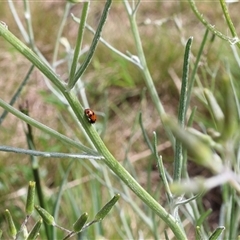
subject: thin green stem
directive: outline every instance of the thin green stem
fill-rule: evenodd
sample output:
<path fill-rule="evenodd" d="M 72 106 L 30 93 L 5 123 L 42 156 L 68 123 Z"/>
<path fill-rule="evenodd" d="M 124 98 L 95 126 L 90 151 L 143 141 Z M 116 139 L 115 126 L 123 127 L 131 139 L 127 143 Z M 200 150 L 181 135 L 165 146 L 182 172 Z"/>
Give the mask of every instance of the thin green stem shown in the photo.
<path fill-rule="evenodd" d="M 207 29 L 220 38 L 226 41 L 227 41 L 232 44 L 235 44 L 237 39 L 236 38 L 232 38 L 225 35 L 219 31 L 215 29 L 215 26 L 210 24 L 210 22 L 209 24 L 205 18 L 203 18 L 203 16 L 198 10 L 195 4 L 194 0 L 188 0 L 189 3 L 193 11 L 197 17 Z"/>
<path fill-rule="evenodd" d="M 65 158 L 80 159 L 84 160 L 91 159 L 100 160 L 104 158 L 101 156 L 92 155 L 88 154 L 82 154 L 55 152 L 46 152 L 28 149 L 24 149 L 15 147 L 9 146 L 0 145 L 0 151 L 7 152 L 22 154 L 26 154 L 31 156 L 35 156 L 47 158 Z"/>
<path fill-rule="evenodd" d="M 127 0 L 123 0 L 123 2 L 127 11 L 130 23 L 133 36 L 134 39 L 138 57 L 139 57 L 140 63 L 142 66 L 142 72 L 145 82 L 146 85 L 151 96 L 153 103 L 154 103 L 159 115 L 161 119 L 165 115 L 165 111 L 160 99 L 159 98 L 157 91 L 154 85 L 153 80 L 149 71 L 145 57 L 141 41 L 141 38 L 139 34 L 138 27 L 136 20 L 136 10 L 133 15 Z M 170 130 L 166 127 L 164 127 L 169 139 L 173 146 L 174 146 L 174 138 Z"/>
<path fill-rule="evenodd" d="M 230 80 L 231 86 L 233 93 L 234 97 L 237 110 L 237 113 L 238 121 L 240 121 L 240 104 L 237 92 L 236 90 L 239 88 L 235 87 L 235 82 L 233 80 L 232 75 L 230 69 L 229 62 L 227 61 L 225 65 L 226 65 L 227 72 Z"/>
<path fill-rule="evenodd" d="M 77 66 L 80 53 L 82 44 L 84 31 L 86 23 L 86 21 L 88 13 L 90 2 L 88 1 L 84 3 L 83 6 L 80 23 L 79 25 L 78 34 L 77 38 L 76 43 L 73 60 L 72 62 L 69 79 L 69 83 L 67 83 L 71 86 L 72 85 L 72 81 L 74 81 L 74 78 Z M 73 85 L 75 84 L 74 82 Z"/>
<path fill-rule="evenodd" d="M 121 195 L 124 199 L 132 208 L 138 215 L 147 226 L 153 231 L 153 223 L 149 217 L 146 214 L 136 203 L 129 192 L 129 187 L 128 189 L 124 183 L 122 183 L 122 185 L 124 193 L 120 193 Z M 122 221 L 126 221 L 125 219 L 121 217 Z"/>
<path fill-rule="evenodd" d="M 116 54 L 123 58 L 124 59 L 132 63 L 137 66 L 137 67 L 141 69 L 142 67 L 139 62 L 137 58 L 134 58 L 137 56 L 130 56 L 130 57 L 125 54 L 121 52 L 117 49 L 115 48 L 104 39 L 105 38 L 100 37 L 99 40 L 101 42 L 112 51 Z M 96 32 L 90 25 L 86 24 L 86 29 L 90 31 L 93 34 L 97 33 Z M 80 19 L 74 16 L 74 14 L 71 14 L 72 17 L 75 22 L 80 23 Z"/>
<path fill-rule="evenodd" d="M 33 50 L 35 45 L 34 42 L 34 37 L 32 25 L 31 18 L 31 14 L 30 9 L 29 2 L 28 0 L 24 0 L 24 14 L 26 22 L 27 28 L 29 39 L 29 44 Z"/>
<path fill-rule="evenodd" d="M 78 80 L 83 74 L 87 68 L 91 61 L 95 51 L 101 35 L 103 28 L 104 24 L 105 24 L 112 1 L 113 0 L 107 0 L 97 29 L 93 39 L 92 43 L 90 47 L 89 52 L 86 58 L 80 67 L 77 71 L 72 81 L 68 83 L 67 90 L 70 91 L 75 85 Z"/>
<path fill-rule="evenodd" d="M 230 16 L 228 10 L 226 2 L 226 0 L 220 0 L 220 2 L 222 9 L 223 13 L 227 23 L 232 35 L 235 39 L 238 39 L 238 42 L 237 40 L 236 44 L 238 47 L 239 49 L 240 47 L 240 41 L 237 34 L 236 30 L 234 26 Z"/>
<path fill-rule="evenodd" d="M 155 141 L 154 148 L 154 154 L 157 161 L 157 163 L 159 174 L 164 186 L 165 190 L 167 194 L 168 202 L 171 203 L 173 199 L 173 196 L 170 189 L 167 179 L 165 170 L 162 160 L 162 156 L 159 156 L 157 150 L 157 141 L 156 134 L 154 131 L 154 137 Z"/>
<path fill-rule="evenodd" d="M 26 76 L 22 82 L 17 89 L 9 103 L 11 106 L 15 103 L 18 98 L 24 87 L 27 83 L 34 68 L 34 65 L 32 65 L 29 70 Z M 4 110 L 4 111 L 0 117 L 0 126 L 1 124 L 7 115 L 8 111 Z"/>
<path fill-rule="evenodd" d="M 38 160 L 36 156 L 30 155 L 30 156 L 32 171 L 35 183 L 36 183 L 36 188 L 37 194 L 39 201 L 40 206 L 45 209 L 46 205 L 46 200 L 44 196 L 42 187 L 39 169 Z M 27 131 L 25 131 L 26 138 L 29 150 L 30 151 L 35 151 L 36 147 L 35 148 L 34 138 L 32 133 L 32 129 L 30 125 L 28 123 L 27 125 Z M 45 233 L 46 231 L 46 236 L 48 239 L 51 238 L 52 233 L 51 228 L 44 220 Z M 21 111 L 22 112 L 28 116 L 28 108 L 24 109 L 20 109 Z"/>
<path fill-rule="evenodd" d="M 121 52 L 117 49 L 115 48 L 101 37 L 100 38 L 100 42 L 101 42 L 106 46 L 112 51 L 124 59 L 132 63 L 141 69 L 141 66 L 140 66 L 138 61 L 135 59 L 133 58 L 135 57 L 130 57 L 125 54 Z M 95 34 L 95 32 L 93 28 L 91 26 L 87 25 L 86 24 L 86 28 L 91 32 L 94 34 Z"/>
<path fill-rule="evenodd" d="M 60 41 L 60 38 L 62 35 L 63 30 L 68 16 L 71 5 L 72 4 L 67 1 L 66 2 L 66 3 L 62 19 L 60 25 L 58 29 L 58 33 L 57 34 L 56 39 L 53 56 L 52 63 L 52 64 L 54 68 L 54 64 L 57 60 L 58 53 Z"/>
<path fill-rule="evenodd" d="M 11 113 L 20 119 L 33 126 L 52 136 L 53 136 L 65 143 L 71 146 L 77 147 L 78 149 L 83 151 L 87 153 L 91 153 L 95 155 L 96 153 L 96 152 L 86 147 L 80 143 L 73 140 L 67 137 L 48 127 L 41 123 L 22 113 L 5 102 L 1 99 L 0 100 L 0 106 L 2 107 L 7 111 Z"/>
<path fill-rule="evenodd" d="M 152 151 L 150 152 L 154 153 L 154 149 L 151 142 L 148 137 L 147 133 L 143 125 L 142 117 L 142 113 L 140 113 L 139 116 L 139 122 L 142 132 L 143 136 L 145 141 L 148 146 L 148 148 Z"/>
<path fill-rule="evenodd" d="M 59 219 L 58 218 L 59 211 L 60 207 L 61 198 L 63 194 L 64 188 L 66 184 L 67 180 L 68 177 L 73 163 L 74 163 L 73 159 L 68 165 L 68 167 L 64 171 L 64 175 L 60 186 L 58 192 L 55 203 L 54 208 L 53 215 L 55 220 Z M 56 228 L 53 228 L 53 232 L 52 235 L 53 239 L 56 239 Z"/>
<path fill-rule="evenodd" d="M 19 17 L 13 2 L 12 0 L 8 0 L 8 4 L 11 12 L 16 23 L 25 41 L 25 42 L 29 43 L 29 37 L 22 23 L 22 22 Z"/>
<path fill-rule="evenodd" d="M 204 36 L 199 49 L 194 66 L 189 82 L 188 90 L 187 95 L 187 102 L 186 106 L 188 109 L 190 101 L 193 87 L 195 82 L 195 79 L 197 71 L 199 64 L 203 51 L 204 47 L 206 43 L 209 31 L 210 30 L 206 29 Z"/>
<path fill-rule="evenodd" d="M 184 58 L 183 69 L 182 83 L 180 97 L 178 113 L 178 122 L 181 127 L 184 128 L 185 124 L 186 113 L 187 107 L 187 102 L 188 82 L 189 69 L 190 55 L 191 47 L 193 39 L 191 36 L 188 40 L 186 45 Z M 174 165 L 174 180 L 178 181 L 181 179 L 182 171 L 183 153 L 183 149 L 181 141 L 177 139 L 176 142 L 175 146 Z"/>
<path fill-rule="evenodd" d="M 39 50 L 36 45 L 34 39 L 33 26 L 32 28 L 31 13 L 29 4 L 29 0 L 24 0 L 24 13 L 27 27 L 28 39 L 28 43 L 32 50 L 44 61 L 48 64 L 47 60 L 45 58 Z"/>
<path fill-rule="evenodd" d="M 141 0 L 138 0 L 136 4 L 133 8 L 133 10 L 132 14 L 135 14 L 136 13 L 141 2 Z"/>

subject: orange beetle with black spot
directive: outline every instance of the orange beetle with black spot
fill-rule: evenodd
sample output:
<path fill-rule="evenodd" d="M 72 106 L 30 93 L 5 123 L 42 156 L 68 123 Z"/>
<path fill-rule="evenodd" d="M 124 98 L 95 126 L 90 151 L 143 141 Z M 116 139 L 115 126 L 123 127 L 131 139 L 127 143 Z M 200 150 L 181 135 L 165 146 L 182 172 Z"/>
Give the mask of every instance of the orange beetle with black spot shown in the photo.
<path fill-rule="evenodd" d="M 96 122 L 97 118 L 94 112 L 95 111 L 93 111 L 90 109 L 85 109 L 84 112 L 86 116 L 87 117 L 89 122 L 92 124 Z"/>

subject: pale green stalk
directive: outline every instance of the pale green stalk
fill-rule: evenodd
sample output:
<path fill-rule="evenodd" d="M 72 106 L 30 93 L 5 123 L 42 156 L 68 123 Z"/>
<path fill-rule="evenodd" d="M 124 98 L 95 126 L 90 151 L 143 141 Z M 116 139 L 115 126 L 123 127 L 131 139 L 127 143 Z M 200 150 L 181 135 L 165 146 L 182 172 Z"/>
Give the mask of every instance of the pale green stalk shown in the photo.
<path fill-rule="evenodd" d="M 123 0 L 123 2 L 127 11 L 132 32 L 137 52 L 137 55 L 139 59 L 141 66 L 141 70 L 148 90 L 151 96 L 152 100 L 161 119 L 165 115 L 165 111 L 160 99 L 159 98 L 158 93 L 154 85 L 153 80 L 149 71 L 145 57 L 141 41 L 141 37 L 140 37 L 138 29 L 138 25 L 136 21 L 136 11 L 139 4 L 140 3 L 137 4 L 135 9 L 133 11 L 131 8 L 127 0 Z M 173 136 L 170 130 L 166 127 L 164 127 L 169 139 L 174 146 L 174 143 L 175 145 Z"/>
<path fill-rule="evenodd" d="M 198 10 L 195 4 L 195 1 L 193 0 L 188 0 L 189 3 L 193 11 L 197 17 L 200 22 L 202 22 L 202 23 L 207 29 L 220 38 L 231 43 L 232 44 L 236 44 L 234 43 L 238 42 L 238 39 L 229 37 L 225 35 L 221 32 L 215 29 L 215 26 L 210 24 L 203 16 Z"/>
<path fill-rule="evenodd" d="M 14 147 L 8 146 L 0 145 L 0 151 L 4 152 L 8 152 L 22 154 L 26 154 L 31 156 L 35 156 L 49 158 L 63 158 L 82 159 L 87 159 L 92 158 L 90 159 L 100 160 L 104 158 L 101 156 L 92 155 L 88 154 L 67 153 L 55 152 L 45 152 L 35 150 L 31 150 Z"/>
<path fill-rule="evenodd" d="M 91 61 L 95 51 L 100 37 L 103 29 L 103 27 L 106 21 L 110 7 L 112 3 L 112 0 L 107 0 L 97 29 L 95 34 L 91 45 L 87 56 L 82 64 L 75 74 L 73 79 L 68 83 L 67 88 L 66 90 L 69 91 L 73 88 L 78 80 L 83 74 L 87 68 Z M 80 24 L 81 26 L 81 23 Z"/>
<path fill-rule="evenodd" d="M 240 47 L 240 41 L 238 37 L 237 33 L 232 21 L 230 16 L 228 10 L 226 2 L 226 0 L 220 0 L 220 2 L 222 9 L 223 13 L 227 23 L 232 35 L 236 40 L 237 41 L 236 44 L 238 47 L 239 49 Z"/>
<path fill-rule="evenodd" d="M 28 0 L 24 0 L 23 3 L 24 1 L 24 14 L 26 22 L 28 35 L 29 39 L 29 44 L 33 50 L 35 48 L 34 37 L 32 25 L 32 22 L 30 9 L 29 2 Z"/>
<path fill-rule="evenodd" d="M 70 8 L 73 5 L 67 1 L 65 7 L 62 19 L 59 27 L 58 30 L 56 38 L 56 41 L 54 45 L 55 46 L 54 49 L 53 57 L 52 62 L 53 68 L 55 68 L 54 66 L 56 61 L 57 61 L 58 52 L 60 43 L 60 38 L 61 38 L 64 27 L 67 20 Z"/>
<path fill-rule="evenodd" d="M 27 28 L 28 40 L 28 44 L 29 44 L 31 49 L 47 64 L 48 64 L 47 60 L 45 58 L 42 54 L 37 47 L 35 43 L 33 30 L 32 26 L 31 13 L 30 9 L 29 0 L 24 0 L 24 14 L 26 22 Z"/>
<path fill-rule="evenodd" d="M 74 78 L 78 62 L 80 54 L 83 38 L 83 36 L 85 28 L 86 21 L 88 13 L 90 2 L 89 3 L 88 1 L 83 4 L 82 14 L 81 12 L 81 18 L 79 26 L 78 32 L 75 49 L 74 52 L 73 61 L 72 61 L 70 73 L 69 78 L 69 83 L 67 84 L 71 85 L 74 80 Z"/>
<path fill-rule="evenodd" d="M 11 106 L 15 103 L 18 98 L 24 87 L 27 83 L 34 68 L 34 65 L 32 65 L 29 70 L 26 76 L 17 89 L 9 103 Z M 5 109 L 4 111 L 0 117 L 0 126 L 1 124 L 7 115 L 8 112 Z"/>
<path fill-rule="evenodd" d="M 73 160 L 71 161 L 70 161 L 67 168 L 65 169 L 64 170 L 64 176 L 62 177 L 62 181 L 59 187 L 58 193 L 56 199 L 54 206 L 53 214 L 54 220 L 55 218 L 57 222 L 58 221 L 59 213 L 61 198 L 63 194 L 64 188 L 66 185 L 67 179 L 69 175 L 71 168 L 74 162 L 74 160 Z M 57 234 L 56 233 L 57 228 L 53 228 L 52 236 L 54 240 L 55 239 L 56 239 Z"/>
<path fill-rule="evenodd" d="M 11 12 L 16 23 L 21 33 L 23 38 L 24 38 L 25 42 L 29 43 L 29 37 L 23 25 L 21 20 L 20 19 L 15 7 L 13 2 L 12 0 L 8 0 L 8 4 Z"/>

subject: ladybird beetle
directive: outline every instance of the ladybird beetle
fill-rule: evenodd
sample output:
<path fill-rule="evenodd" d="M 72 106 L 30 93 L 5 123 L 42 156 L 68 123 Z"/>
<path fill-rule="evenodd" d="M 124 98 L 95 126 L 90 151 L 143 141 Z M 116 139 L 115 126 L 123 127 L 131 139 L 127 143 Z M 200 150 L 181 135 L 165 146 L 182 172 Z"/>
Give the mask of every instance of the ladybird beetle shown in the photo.
<path fill-rule="evenodd" d="M 88 119 L 88 120 L 91 124 L 95 123 L 97 118 L 94 112 L 95 111 L 93 111 L 90 109 L 85 109 L 84 112 Z"/>

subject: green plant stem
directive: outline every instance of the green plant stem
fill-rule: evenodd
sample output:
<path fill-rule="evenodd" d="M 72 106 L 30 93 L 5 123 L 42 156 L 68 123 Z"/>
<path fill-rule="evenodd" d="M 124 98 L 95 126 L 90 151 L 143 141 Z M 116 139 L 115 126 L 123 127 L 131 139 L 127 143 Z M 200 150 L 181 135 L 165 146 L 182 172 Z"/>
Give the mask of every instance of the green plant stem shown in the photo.
<path fill-rule="evenodd" d="M 190 37 L 186 45 L 184 59 L 183 68 L 183 72 L 181 89 L 179 105 L 178 114 L 178 122 L 181 127 L 184 128 L 187 108 L 187 103 L 188 83 L 189 66 L 190 58 L 190 52 L 193 39 L 194 38 Z M 183 149 L 181 141 L 177 139 L 176 142 L 175 146 L 174 165 L 174 180 L 176 181 L 180 181 L 182 173 L 183 152 Z"/>
<path fill-rule="evenodd" d="M 31 18 L 31 14 L 30 10 L 29 1 L 27 0 L 22 1 L 24 2 L 24 14 L 26 22 L 28 35 L 29 39 L 29 45 L 30 45 L 33 50 L 35 45 L 34 42 L 34 36 L 33 31 Z"/>
<path fill-rule="evenodd" d="M 141 67 L 137 61 L 132 57 L 130 57 L 125 54 L 121 52 L 117 49 L 115 48 L 101 37 L 99 38 L 100 42 L 101 42 L 112 51 L 116 54 L 123 58 L 132 63 L 141 69 Z M 87 24 L 86 27 L 91 33 L 95 34 L 95 32 L 93 28 Z M 77 19 L 72 15 L 74 20 L 77 21 Z"/>
<path fill-rule="evenodd" d="M 45 58 L 37 47 L 34 40 L 34 36 L 32 24 L 31 17 L 31 13 L 29 4 L 29 0 L 24 0 L 24 12 L 27 28 L 28 39 L 28 43 L 32 50 L 46 63 L 48 63 L 46 59 Z"/>
<path fill-rule="evenodd" d="M 7 1 L 11 12 L 16 23 L 21 33 L 23 38 L 24 38 L 25 42 L 29 43 L 29 37 L 22 23 L 22 22 L 19 17 L 13 2 L 12 0 L 9 0 Z"/>
<path fill-rule="evenodd" d="M 33 178 L 34 176 L 35 185 L 39 202 L 40 206 L 45 209 L 46 205 L 46 203 L 44 195 L 42 189 L 41 179 L 40 177 L 38 161 L 37 157 L 30 155 L 31 164 L 32 168 Z M 36 149 L 32 132 L 32 128 L 28 123 L 27 125 L 27 129 L 25 132 L 27 142 L 29 150 L 33 150 L 34 151 Z M 44 222 L 44 226 L 47 239 L 50 239 L 52 234 L 52 232 L 50 226 L 46 224 L 45 220 Z M 21 109 L 20 108 L 21 112 L 22 112 L 28 116 L 29 116 L 29 112 L 27 107 L 25 110 Z"/>
<path fill-rule="evenodd" d="M 119 51 L 119 50 L 115 48 L 109 43 L 101 37 L 99 39 L 100 43 L 101 42 L 112 51 L 116 54 L 118 55 L 124 59 L 132 63 L 141 69 L 142 67 L 139 63 L 139 62 L 135 60 L 133 56 L 131 57 L 130 57 L 123 53 Z M 96 32 L 90 25 L 86 24 L 86 29 L 90 31 L 93 34 L 97 33 Z M 78 23 L 80 23 L 80 19 L 74 16 L 73 12 L 71 15 L 74 21 Z"/>
<path fill-rule="evenodd" d="M 112 4 L 112 0 L 107 0 L 97 29 L 93 39 L 92 43 L 90 47 L 89 52 L 86 58 L 80 67 L 77 71 L 74 77 L 71 82 L 68 83 L 67 89 L 68 91 L 72 89 L 75 85 L 78 80 L 82 75 L 85 71 L 90 63 L 97 46 L 98 42 L 102 32 L 104 24 L 105 24 L 111 4 Z M 81 26 L 81 23 L 80 24 Z"/>
<path fill-rule="evenodd" d="M 74 51 L 74 55 L 71 67 L 69 78 L 69 85 L 71 86 L 72 81 L 74 81 L 74 78 L 78 62 L 79 57 L 82 44 L 84 31 L 87 17 L 88 12 L 89 8 L 90 2 L 89 3 L 88 1 L 84 3 L 83 6 L 80 23 L 79 25 L 78 34 L 76 42 L 76 46 Z"/>
<path fill-rule="evenodd" d="M 237 35 L 237 33 L 232 21 L 229 14 L 226 2 L 226 0 L 220 0 L 220 2 L 222 9 L 223 13 L 229 28 L 231 32 L 232 36 L 238 40 L 236 43 L 236 44 L 238 47 L 239 49 L 240 47 L 240 41 Z"/>
<path fill-rule="evenodd" d="M 68 17 L 69 12 L 70 8 L 73 5 L 70 2 L 66 1 L 66 3 L 62 19 L 59 27 L 58 30 L 56 38 L 56 41 L 54 45 L 55 46 L 54 49 L 53 57 L 52 62 L 53 67 L 54 67 L 55 69 L 54 64 L 57 60 L 58 53 L 60 42 L 60 38 L 62 35 L 63 30 Z"/>
<path fill-rule="evenodd" d="M 206 43 L 209 31 L 207 28 L 206 30 L 202 41 L 197 55 L 196 60 L 194 64 L 194 68 L 193 68 L 191 76 L 189 82 L 188 90 L 187 95 L 188 93 L 187 100 L 187 106 L 186 106 L 188 109 L 190 101 L 193 87 L 195 82 L 195 79 L 197 71 L 199 65 L 200 59 L 202 55 L 204 47 Z"/>
<path fill-rule="evenodd" d="M 172 204 L 173 196 L 170 189 L 167 179 L 165 169 L 162 160 L 162 156 L 159 156 L 157 150 L 157 136 L 155 132 L 154 133 L 154 144 L 154 154 L 157 161 L 157 163 L 159 174 L 160 177 L 164 186 L 167 196 L 168 202 Z"/>
<path fill-rule="evenodd" d="M 105 158 L 104 161 L 107 166 L 134 192 L 139 198 L 161 218 L 173 232 L 175 236 L 178 240 L 187 240 L 186 236 L 179 224 L 158 202 L 149 195 L 129 173 L 122 166 L 112 155 L 107 148 L 103 142 L 93 126 L 89 123 L 84 114 L 84 109 L 80 104 L 76 96 L 66 91 L 64 85 L 60 80 L 57 75 L 53 72 L 51 68 L 37 57 L 35 53 L 26 46 L 18 39 L 14 35 L 10 33 L 4 25 L 0 23 L 0 35 L 7 41 L 11 44 L 22 54 L 28 59 L 60 90 L 63 95 L 64 95 L 76 116 L 83 126 L 99 153 Z M 32 121 L 28 122 L 31 126 Z"/>
<path fill-rule="evenodd" d="M 127 11 L 134 39 L 138 57 L 142 66 L 142 72 L 145 82 L 145 83 L 150 94 L 153 102 L 154 103 L 159 115 L 161 119 L 165 115 L 165 111 L 157 92 L 153 82 L 153 80 L 147 66 L 147 62 L 146 61 L 145 56 L 141 42 L 141 39 L 138 31 L 138 27 L 136 21 L 136 11 L 132 12 L 132 11 L 127 0 L 123 0 L 123 2 Z M 173 146 L 175 145 L 174 140 L 174 138 L 170 130 L 166 127 L 163 125 L 165 130 L 167 134 L 169 139 Z"/>
<path fill-rule="evenodd" d="M 32 65 L 29 70 L 26 76 L 17 89 L 9 103 L 11 106 L 15 103 L 23 89 L 27 83 L 34 68 L 34 65 Z M 4 111 L 0 117 L 0 126 L 7 115 L 8 111 L 4 110 Z"/>
<path fill-rule="evenodd" d="M 152 153 L 156 153 L 153 151 L 155 150 L 151 143 L 151 142 L 148 137 L 147 133 L 144 127 L 142 117 L 142 113 L 140 113 L 139 116 L 139 124 L 141 128 L 143 136 L 144 139 L 148 147 L 151 151 Z M 155 132 L 154 135 L 155 137 Z"/>
<path fill-rule="evenodd" d="M 53 216 L 56 221 L 58 220 L 59 211 L 60 207 L 61 198 L 63 194 L 64 188 L 66 184 L 67 180 L 68 177 L 72 166 L 74 162 L 74 160 L 73 160 L 69 162 L 68 166 L 64 172 L 64 176 L 63 176 L 61 184 L 59 188 L 55 203 L 54 205 Z M 56 233 L 57 228 L 53 228 L 52 236 L 54 240 L 55 239 L 56 239 L 57 234 Z"/>
<path fill-rule="evenodd" d="M 231 43 L 232 44 L 236 43 L 236 40 L 238 39 L 232 38 L 231 38 L 221 33 L 220 31 L 216 30 L 214 25 L 212 25 L 209 23 L 207 21 L 203 16 L 198 10 L 195 4 L 194 0 L 188 0 L 189 3 L 193 11 L 197 17 L 207 29 L 220 38 Z"/>
<path fill-rule="evenodd" d="M 240 121 L 240 103 L 238 99 L 238 95 L 236 90 L 239 89 L 235 86 L 235 82 L 233 81 L 232 74 L 230 70 L 229 62 L 227 60 L 225 64 L 226 65 L 227 71 L 229 78 L 231 86 L 233 92 L 234 98 L 236 105 L 237 109 L 237 113 L 238 121 Z"/>
<path fill-rule="evenodd" d="M 35 156 L 49 158 L 69 158 L 82 160 L 89 159 L 99 160 L 104 159 L 102 158 L 104 157 L 100 156 L 85 154 L 79 154 L 55 152 L 45 152 L 29 149 L 25 149 L 14 147 L 2 145 L 0 145 L 0 151 L 4 152 L 8 152 L 22 154 L 26 154 L 31 156 Z"/>
<path fill-rule="evenodd" d="M 75 147 L 87 153 L 91 153 L 95 155 L 96 153 L 96 152 L 86 147 L 79 142 L 77 142 L 65 136 L 37 121 L 27 116 L 11 106 L 5 102 L 1 99 L 0 100 L 0 106 L 20 119 L 33 126 L 52 136 L 53 136 L 65 143 Z"/>

